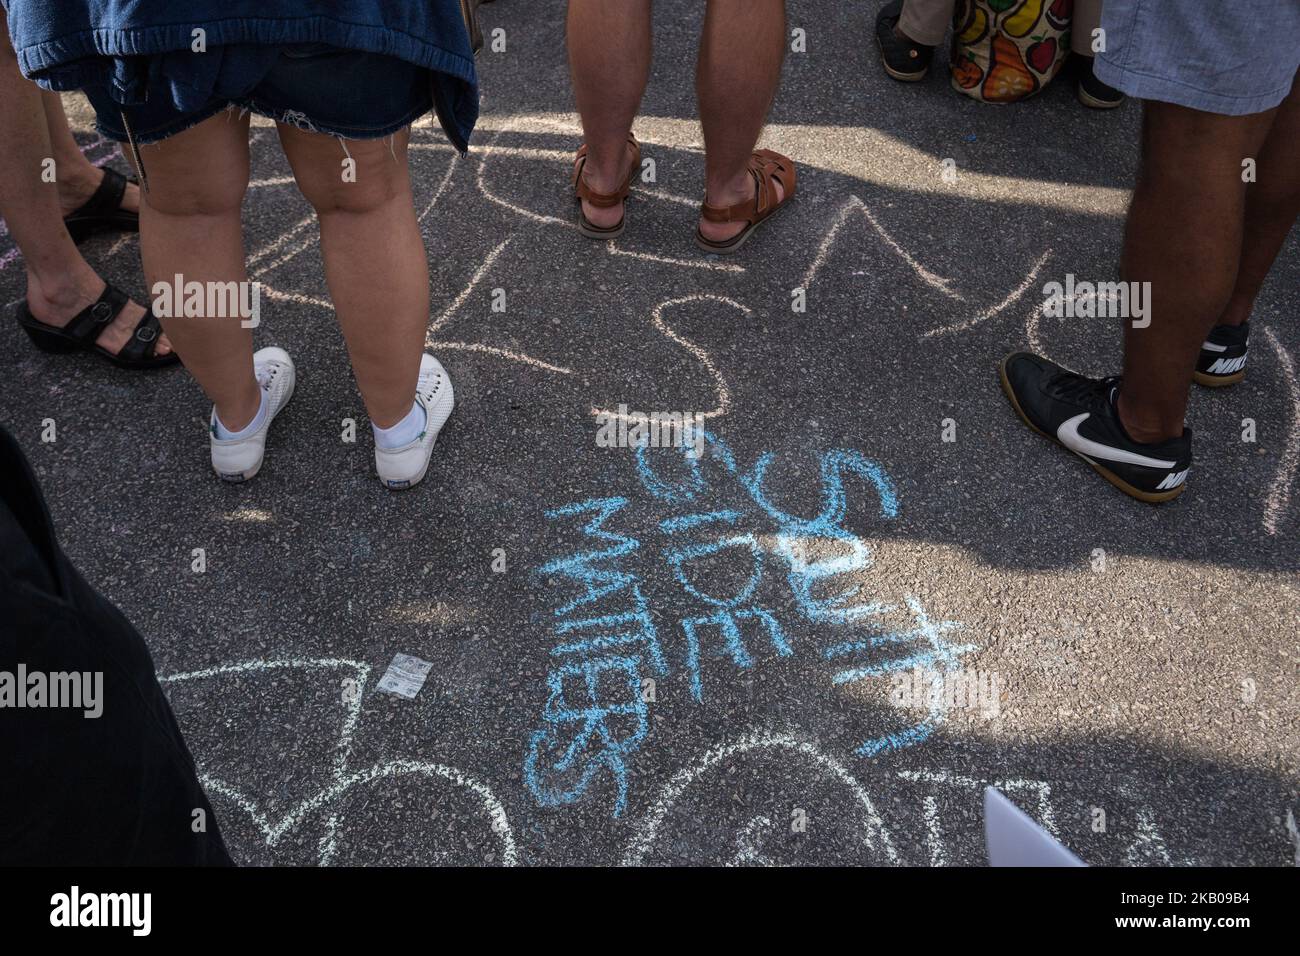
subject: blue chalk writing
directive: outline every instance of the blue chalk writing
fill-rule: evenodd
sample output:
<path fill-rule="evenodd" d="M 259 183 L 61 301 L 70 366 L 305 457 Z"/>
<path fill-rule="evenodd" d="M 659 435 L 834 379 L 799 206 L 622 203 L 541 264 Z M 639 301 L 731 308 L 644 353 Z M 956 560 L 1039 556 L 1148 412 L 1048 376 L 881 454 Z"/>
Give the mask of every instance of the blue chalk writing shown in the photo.
<path fill-rule="evenodd" d="M 867 490 L 866 516 L 888 521 L 899 515 L 898 495 L 884 468 L 854 450 L 833 450 L 821 455 L 818 511 L 809 517 L 785 511 L 770 488 L 775 455 L 763 454 L 744 472 L 726 443 L 706 431 L 701 455 L 685 455 L 682 449 L 635 448 L 635 473 L 647 498 L 596 497 L 545 512 L 557 529 L 576 527 L 585 543 L 572 553 L 544 563 L 537 571 L 560 591 L 553 622 L 555 667 L 548 676 L 540 727 L 531 735 L 524 763 L 525 783 L 542 806 L 558 806 L 580 800 L 595 780 L 607 776 L 614 789 L 614 816 L 627 807 L 630 761 L 648 734 L 647 678 L 672 676 L 665 641 L 681 648 L 671 662 L 683 667 L 694 702 L 705 701 L 704 659 L 718 656 L 745 670 L 765 656 L 790 657 L 796 647 L 776 610 L 793 608 L 801 641 L 818 623 L 860 632 L 817 651 L 837 668 L 829 677 L 833 685 L 918 667 L 948 670 L 972 647 L 952 644 L 945 635 L 961 625 L 931 621 L 918 600 L 906 597 L 912 627 L 889 630 L 873 619 L 899 609 L 864 593 L 862 582 L 873 565 L 871 549 L 858 533 L 845 526 L 850 504 L 849 483 Z M 933 709 L 915 726 L 863 742 L 855 752 L 865 758 L 924 741 L 943 719 L 942 709 Z M 661 634 L 655 622 L 671 616 L 676 623 Z M 905 653 L 881 660 L 881 652 L 896 647 Z M 771 593 L 783 581 L 785 600 Z"/>
<path fill-rule="evenodd" d="M 626 805 L 627 779 L 624 758 L 638 748 L 648 729 L 647 709 L 641 695 L 640 660 L 635 657 L 610 657 L 563 665 L 548 676 L 548 697 L 543 714 L 544 728 L 533 733 L 524 765 L 525 779 L 541 806 L 557 806 L 570 803 L 580 797 L 596 774 L 607 768 L 618 786 L 614 815 L 619 816 Z M 621 734 L 611 721 L 618 716 L 630 717 L 633 725 L 631 732 Z M 601 678 L 606 673 L 614 675 L 612 686 L 601 687 Z M 577 694 L 577 702 L 570 702 L 570 693 Z M 545 768 L 545 775 L 539 774 L 539 764 Z M 560 782 L 571 777 L 567 786 Z"/>
<path fill-rule="evenodd" d="M 833 683 L 845 683 L 867 677 L 909 670 L 914 667 L 931 668 L 931 683 L 941 683 L 945 672 L 958 669 L 962 655 L 975 649 L 973 645 L 952 645 L 942 635 L 964 626 L 956 622 L 931 622 L 920 602 L 909 595 L 906 601 L 916 626 L 909 631 L 878 635 L 874 639 L 886 644 L 913 641 L 923 642 L 929 647 L 927 651 L 890 661 L 888 666 L 876 665 L 846 669 L 832 676 Z M 936 703 L 925 719 L 904 731 L 867 740 L 856 749 L 855 754 L 861 757 L 873 757 L 885 751 L 914 745 L 927 739 L 943 719 L 942 705 Z M 837 652 L 824 655 L 828 658 L 849 656 L 859 650 L 846 650 L 850 645 L 841 644 L 828 650 Z"/>

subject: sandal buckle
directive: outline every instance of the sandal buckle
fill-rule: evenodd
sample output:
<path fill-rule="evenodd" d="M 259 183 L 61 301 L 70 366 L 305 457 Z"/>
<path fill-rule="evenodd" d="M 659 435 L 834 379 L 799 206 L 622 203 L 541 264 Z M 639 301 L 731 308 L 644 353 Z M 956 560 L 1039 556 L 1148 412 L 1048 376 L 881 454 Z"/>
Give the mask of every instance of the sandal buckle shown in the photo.
<path fill-rule="evenodd" d="M 111 319 L 113 312 L 112 305 L 105 301 L 99 301 L 92 308 L 92 317 L 96 323 L 102 324 L 107 322 Z"/>
<path fill-rule="evenodd" d="M 153 341 L 157 336 L 157 331 L 150 326 L 143 326 L 135 331 L 135 337 L 143 343 L 148 343 Z"/>

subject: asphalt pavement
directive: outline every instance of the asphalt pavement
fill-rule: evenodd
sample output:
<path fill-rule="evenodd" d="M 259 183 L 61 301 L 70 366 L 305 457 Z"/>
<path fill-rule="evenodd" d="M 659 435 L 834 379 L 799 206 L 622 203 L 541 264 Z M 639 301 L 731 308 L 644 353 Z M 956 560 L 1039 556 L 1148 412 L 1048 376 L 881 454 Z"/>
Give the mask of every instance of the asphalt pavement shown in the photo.
<path fill-rule="evenodd" d="M 453 377 L 458 402 L 420 488 L 392 495 L 374 480 L 370 434 L 325 287 L 315 229 L 268 123 L 255 121 L 245 234 L 252 276 L 264 285 L 259 343 L 285 346 L 298 360 L 298 393 L 273 430 L 263 473 L 243 486 L 222 485 L 209 470 L 204 396 L 182 370 L 133 376 L 90 358 L 38 354 L 13 321 L 1 324 L 0 420 L 19 437 L 43 482 L 65 550 L 145 634 L 237 861 L 248 863 L 654 863 L 981 864 L 981 788 L 996 785 L 1090 864 L 1294 864 L 1300 851 L 1300 647 L 1300 378 L 1300 234 L 1292 233 L 1257 307 L 1248 376 L 1239 386 L 1192 395 L 1195 459 L 1188 493 L 1161 508 L 1133 502 L 1019 423 L 996 383 L 999 358 L 1025 346 L 1094 375 L 1119 371 L 1118 322 L 1043 316 L 1047 282 L 1117 280 L 1123 218 L 1137 163 L 1138 104 L 1103 114 L 1081 108 L 1065 80 L 1018 106 L 982 106 L 950 90 L 942 57 L 927 82 L 902 85 L 883 76 L 871 34 L 874 4 L 793 0 L 789 25 L 806 30 L 807 52 L 791 54 L 764 142 L 800 162 L 800 195 L 733 259 L 703 256 L 692 240 L 704 169 L 691 75 L 703 3 L 657 3 L 654 71 L 637 132 L 655 176 L 635 190 L 626 236 L 609 245 L 579 236 L 567 177 L 578 136 L 564 55 L 561 0 L 503 0 L 483 9 L 485 28 L 504 30 L 505 51 L 482 53 L 483 116 L 469 156 L 458 157 L 426 117 L 414 135 L 413 180 L 433 277 L 429 344 Z M 598 445 L 598 411 L 701 414 L 708 433 L 700 456 Z M 97 237 L 83 251 L 103 276 L 144 298 L 136 237 Z M 378 688 L 397 653 L 433 664 L 411 700 Z M 0 304 L 21 298 L 24 275 L 7 236 L 0 238 Z M 82 100 L 66 98 L 80 139 L 95 160 L 109 159 Z M 58 441 L 40 441 L 46 418 L 58 422 Z"/>

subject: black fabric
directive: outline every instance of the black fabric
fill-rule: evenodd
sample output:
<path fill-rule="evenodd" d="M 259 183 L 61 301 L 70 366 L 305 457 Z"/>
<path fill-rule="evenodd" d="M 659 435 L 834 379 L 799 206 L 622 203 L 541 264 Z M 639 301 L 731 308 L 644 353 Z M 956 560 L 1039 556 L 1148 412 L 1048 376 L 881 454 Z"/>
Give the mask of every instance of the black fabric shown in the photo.
<path fill-rule="evenodd" d="M 129 297 L 123 292 L 110 284 L 106 283 L 104 291 L 96 302 L 81 311 L 62 328 L 64 333 L 89 345 L 95 344 L 103 331 L 117 316 L 128 303 Z"/>
<path fill-rule="evenodd" d="M 102 216 L 110 216 L 119 212 L 128 182 L 127 178 L 110 167 L 103 167 L 104 175 L 95 192 L 88 201 L 66 218 Z"/>
<path fill-rule="evenodd" d="M 157 679 L 149 652 L 141 634 L 79 575 L 56 543 L 49 514 L 33 474 L 14 439 L 0 427 L 0 670 L 16 675 L 20 662 L 31 672 L 103 672 L 102 715 L 88 719 L 81 709 L 0 707 L 0 865 L 232 865 L 212 809 L 198 781 L 194 763 Z M 193 832 L 194 810 L 203 810 L 207 832 Z"/>
<path fill-rule="evenodd" d="M 131 337 L 118 353 L 119 357 L 125 360 L 139 362 L 154 357 L 158 339 L 161 334 L 161 324 L 151 309 L 141 317 Z"/>

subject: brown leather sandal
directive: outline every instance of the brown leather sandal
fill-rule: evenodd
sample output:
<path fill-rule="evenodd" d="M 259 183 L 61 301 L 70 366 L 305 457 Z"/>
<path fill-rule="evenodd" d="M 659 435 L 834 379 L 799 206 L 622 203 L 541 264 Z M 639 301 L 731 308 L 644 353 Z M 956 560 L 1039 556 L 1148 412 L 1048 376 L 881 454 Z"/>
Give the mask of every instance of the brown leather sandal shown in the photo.
<path fill-rule="evenodd" d="M 632 183 L 641 165 L 641 152 L 639 144 L 634 136 L 629 135 L 628 143 L 632 148 L 633 161 L 626 178 L 618 192 L 611 194 L 599 193 L 588 186 L 582 176 L 589 150 L 585 143 L 578 151 L 572 179 L 575 197 L 579 202 L 578 228 L 584 236 L 598 240 L 612 240 L 622 235 L 626 222 L 626 214 L 615 226 L 604 228 L 592 224 L 581 210 L 581 201 L 585 201 L 598 208 L 611 208 L 624 202 L 628 197 Z"/>
<path fill-rule="evenodd" d="M 697 227 L 696 243 L 707 252 L 720 255 L 732 254 L 742 246 L 759 225 L 793 198 L 797 187 L 797 171 L 794 163 L 788 158 L 772 150 L 764 149 L 753 152 L 747 169 L 757 184 L 755 197 L 729 207 L 713 206 L 706 201 L 702 206 L 702 216 L 707 221 L 716 223 L 747 222 L 747 226 L 733 238 L 720 242 L 706 239 Z M 784 189 L 784 196 L 777 201 L 776 182 Z"/>

